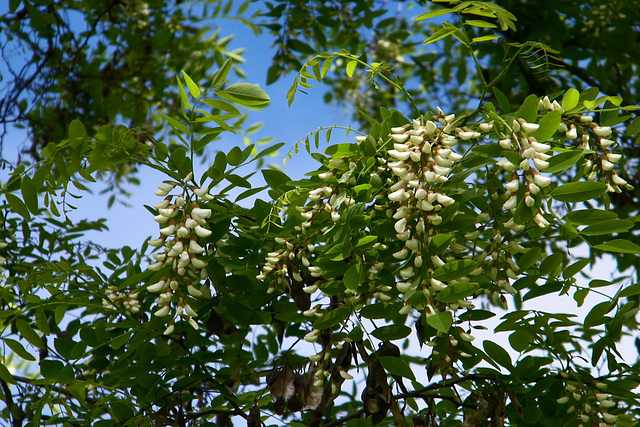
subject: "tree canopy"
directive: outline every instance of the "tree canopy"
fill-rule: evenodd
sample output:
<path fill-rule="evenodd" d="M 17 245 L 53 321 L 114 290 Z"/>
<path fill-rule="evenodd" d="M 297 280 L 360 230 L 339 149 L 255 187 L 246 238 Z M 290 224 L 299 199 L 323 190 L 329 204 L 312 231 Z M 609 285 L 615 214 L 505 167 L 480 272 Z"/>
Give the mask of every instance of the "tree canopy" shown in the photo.
<path fill-rule="evenodd" d="M 247 2 L 12 0 L 0 20 L 5 76 L 0 113 L 5 128 L 24 126 L 31 142 L 19 161 L 5 159 L 0 212 L 0 400 L 0 418 L 11 425 L 332 426 L 396 425 L 401 426 L 634 426 L 640 418 L 640 367 L 620 353 L 621 342 L 632 343 L 640 294 L 638 218 L 638 60 L 640 9 L 636 2 L 484 1 L 385 2 L 365 1 L 293 1 Z M 224 135 L 241 132 L 252 111 L 269 105 L 268 90 L 243 81 L 241 50 L 230 51 L 221 17 L 237 20 L 273 39 L 275 54 L 264 81 L 288 80 L 290 105 L 304 92 L 327 87 L 326 101 L 348 110 L 349 125 L 322 126 L 294 144 L 240 144 L 222 152 L 214 144 Z M 103 220 L 72 220 L 74 204 L 106 180 L 117 185 L 123 178 L 135 183 L 144 169 L 161 172 L 156 204 L 145 206 L 159 231 L 137 247 L 106 247 L 86 232 L 110 233 Z M 302 179 L 291 178 L 271 157 L 291 159 L 305 149 L 316 163 Z M 606 275 L 591 270 L 605 255 L 616 263 Z M 584 308 L 584 317 L 574 315 L 567 304 Z"/>

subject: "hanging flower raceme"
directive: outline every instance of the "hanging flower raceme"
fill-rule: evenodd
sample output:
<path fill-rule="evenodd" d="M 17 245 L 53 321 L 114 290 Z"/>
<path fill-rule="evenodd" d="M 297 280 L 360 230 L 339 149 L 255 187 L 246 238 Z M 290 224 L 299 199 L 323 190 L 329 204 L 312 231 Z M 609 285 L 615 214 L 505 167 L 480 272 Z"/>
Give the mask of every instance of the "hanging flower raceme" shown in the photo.
<path fill-rule="evenodd" d="M 160 224 L 160 237 L 148 241 L 149 245 L 163 249 L 163 252 L 152 255 L 155 262 L 149 265 L 148 270 L 165 272 L 159 280 L 147 287 L 147 291 L 158 294 L 157 308 L 154 312 L 155 316 L 162 317 L 173 315 L 173 319 L 164 333 L 169 335 L 173 332 L 176 319 L 186 320 L 193 328 L 198 329 L 199 325 L 195 319 L 198 315 L 190 304 L 195 299 L 211 295 L 207 284 L 201 284 L 207 277 L 205 256 L 207 255 L 206 240 L 212 233 L 207 227 L 207 219 L 211 217 L 211 209 L 199 207 L 201 202 L 213 200 L 207 189 L 192 186 L 186 183 L 191 179 L 191 174 L 181 183 L 171 182 L 158 185 L 159 190 L 155 194 L 165 198 L 154 206 L 158 213 L 153 219 Z M 176 190 L 180 192 L 176 195 L 169 194 Z"/>

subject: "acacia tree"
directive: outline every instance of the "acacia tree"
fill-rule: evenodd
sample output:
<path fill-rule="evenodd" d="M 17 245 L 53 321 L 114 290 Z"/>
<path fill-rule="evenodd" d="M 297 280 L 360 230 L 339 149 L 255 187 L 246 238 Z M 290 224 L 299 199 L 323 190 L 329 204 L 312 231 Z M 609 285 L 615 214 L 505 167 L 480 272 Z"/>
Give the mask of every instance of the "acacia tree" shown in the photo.
<path fill-rule="evenodd" d="M 639 416 L 638 367 L 623 361 L 616 348 L 628 328 L 636 327 L 638 284 L 631 274 L 585 281 L 585 270 L 599 254 L 609 253 L 623 266 L 640 253 L 640 247 L 631 241 L 637 221 L 610 209 L 611 196 L 633 189 L 625 178 L 622 143 L 640 132 L 640 122 L 625 115 L 639 107 L 626 105 L 621 98 L 569 87 L 544 96 L 531 94 L 515 107 L 495 88 L 501 77 L 487 81 L 475 48 L 496 42 L 495 34 L 470 34 L 471 28 L 514 28 L 513 15 L 492 3 L 466 2 L 420 16 L 418 23 L 447 12 L 458 16 L 457 24 L 445 24 L 426 41 L 455 40 L 476 66 L 477 84 L 497 98 L 497 104 L 481 98 L 469 110 L 449 111 L 421 106 L 388 63 L 369 61 L 348 51 L 318 54 L 302 64 L 288 97 L 335 73 L 391 87 L 404 97 L 405 112 L 378 104 L 379 119 L 359 110 L 368 124 L 337 137 L 338 126 L 317 131 L 290 150 L 308 149 L 319 167 L 296 182 L 275 167 L 259 170 L 266 185 L 255 186 L 253 165 L 284 146 L 280 143 L 258 151 L 254 146 L 217 152 L 208 170 L 197 169 L 199 156 L 223 132 L 234 132 L 240 106 L 260 107 L 270 100 L 264 91 L 250 84 L 227 82 L 232 61 L 225 61 L 204 88 L 183 71 L 177 86 L 181 112 L 161 115 L 172 135 L 143 145 L 128 128 L 105 125 L 92 132 L 76 119 L 69 124 L 67 139 L 44 146 L 39 162 L 15 165 L 2 189 L 3 284 L 1 298 L 3 361 L 0 371 L 2 418 L 16 425 L 232 425 L 374 425 L 635 425 Z M 158 203 L 147 207 L 160 230 L 139 248 L 103 248 L 81 237 L 86 230 L 104 230 L 103 221 L 72 222 L 65 214 L 100 174 L 132 161 L 166 175 L 157 188 Z M 536 304 L 542 296 L 568 294 L 581 306 L 590 292 L 603 297 L 583 319 Z M 499 317 L 494 337 L 476 338 Z M 591 257 L 574 257 L 573 248 L 587 246 Z M 318 153 L 321 136 L 331 145 Z"/>

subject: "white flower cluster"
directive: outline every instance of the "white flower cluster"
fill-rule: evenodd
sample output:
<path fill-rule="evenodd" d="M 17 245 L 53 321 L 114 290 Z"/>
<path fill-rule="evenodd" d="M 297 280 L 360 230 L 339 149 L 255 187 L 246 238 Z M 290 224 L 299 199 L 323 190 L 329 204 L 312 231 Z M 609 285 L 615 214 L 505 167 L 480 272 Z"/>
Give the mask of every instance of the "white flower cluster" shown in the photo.
<path fill-rule="evenodd" d="M 123 310 L 129 315 L 140 312 L 140 304 L 138 300 L 138 292 L 132 292 L 124 290 L 120 291 L 116 286 L 111 285 L 107 289 L 106 293 L 107 299 L 102 299 L 103 306 L 110 309 L 114 309 L 118 306 L 122 306 Z"/>
<path fill-rule="evenodd" d="M 434 294 L 445 289 L 449 285 L 433 276 L 435 270 L 445 264 L 449 259 L 441 255 L 428 255 L 428 247 L 433 237 L 438 234 L 437 228 L 442 222 L 441 211 L 455 203 L 454 199 L 442 191 L 439 184 L 447 182 L 449 173 L 462 156 L 453 150 L 459 139 L 464 140 L 476 139 L 482 135 L 477 132 L 454 126 L 455 115 L 446 115 L 439 109 L 439 114 L 430 121 L 422 122 L 416 119 L 409 125 L 393 128 L 390 137 L 394 141 L 393 149 L 387 151 L 389 159 L 380 158 L 379 173 L 390 169 L 394 177 L 386 179 L 389 186 L 387 197 L 390 203 L 379 207 L 395 220 L 394 227 L 397 239 L 404 242 L 404 246 L 392 256 L 402 263 L 398 275 L 404 280 L 396 283 L 396 288 L 403 294 L 406 305 L 401 311 L 406 314 L 411 308 L 409 299 L 416 291 L 421 291 L 429 301 Z M 453 239 L 448 246 L 455 252 L 460 252 L 465 249 Z M 464 300 L 449 304 L 452 309 L 470 305 L 469 301 Z M 439 311 L 428 302 L 426 313 L 435 314 Z M 377 273 L 381 267 L 374 266 L 372 273 Z M 468 277 L 462 277 L 460 281 L 468 281 Z"/>
<path fill-rule="evenodd" d="M 539 128 L 538 124 L 529 123 L 522 119 L 517 119 L 512 122 L 509 127 L 511 133 L 499 141 L 501 147 L 508 150 L 514 150 L 519 153 L 522 160 L 516 165 L 505 157 L 496 164 L 506 171 L 512 172 L 511 179 L 505 186 L 507 198 L 502 207 L 513 214 L 519 202 L 519 190 L 523 187 L 522 199 L 528 208 L 541 204 L 536 200 L 541 189 L 548 186 L 551 182 L 551 178 L 541 174 L 549 165 L 548 159 L 552 156 L 546 153 L 552 148 L 549 144 L 539 142 L 529 134 L 534 132 Z M 543 210 L 539 206 L 532 220 L 541 228 L 545 228 L 550 225 L 543 215 Z M 516 223 L 511 218 L 504 226 L 515 231 L 524 231 L 525 225 Z M 522 170 L 522 177 L 518 174 L 517 170 Z"/>
<path fill-rule="evenodd" d="M 205 255 L 206 250 L 201 239 L 208 237 L 213 233 L 205 227 L 212 213 L 210 209 L 200 207 L 198 201 L 208 201 L 213 200 L 207 189 L 186 185 L 191 178 L 191 175 L 184 180 L 185 184 L 171 182 L 158 185 L 159 190 L 155 194 L 166 199 L 154 205 L 158 212 L 154 219 L 160 224 L 160 238 L 147 241 L 149 245 L 164 249 L 162 253 L 152 255 L 156 262 L 147 267 L 152 271 L 167 270 L 166 274 L 157 282 L 146 287 L 149 292 L 160 294 L 157 303 L 158 309 L 154 312 L 154 316 L 163 317 L 169 315 L 173 304 L 177 305 L 173 319 L 164 333 L 168 335 L 173 332 L 176 318 L 180 317 L 188 322 L 193 328 L 198 329 L 198 324 L 194 319 L 198 315 L 188 302 L 188 296 L 196 298 L 210 295 L 210 291 L 207 285 L 199 286 L 200 282 L 207 278 Z M 182 191 L 177 195 L 168 194 L 177 188 Z"/>
<path fill-rule="evenodd" d="M 560 405 L 569 404 L 567 413 L 577 412 L 580 416 L 580 426 L 591 425 L 596 425 L 599 427 L 610 427 L 616 424 L 618 420 L 618 416 L 610 413 L 607 411 L 616 406 L 609 393 L 604 392 L 607 388 L 605 383 L 596 382 L 593 388 L 589 387 L 585 387 L 583 383 L 575 381 L 567 381 L 565 388 L 565 394 L 556 400 Z M 561 371 L 561 375 L 566 378 L 567 374 Z"/>

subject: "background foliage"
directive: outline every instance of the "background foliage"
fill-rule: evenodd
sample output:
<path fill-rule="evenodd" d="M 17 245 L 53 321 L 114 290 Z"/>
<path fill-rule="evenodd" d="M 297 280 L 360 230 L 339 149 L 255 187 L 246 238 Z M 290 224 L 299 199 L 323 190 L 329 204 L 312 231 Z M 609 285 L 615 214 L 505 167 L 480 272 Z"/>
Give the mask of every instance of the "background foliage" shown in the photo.
<path fill-rule="evenodd" d="M 93 2 L 12 0 L 1 20 L 4 85 L 0 112 L 4 125 L 26 127 L 31 144 L 18 162 L 3 160 L 0 314 L 3 363 L 0 367 L 1 418 L 13 425 L 375 425 L 636 425 L 638 417 L 638 364 L 622 358 L 618 343 L 637 328 L 639 285 L 636 192 L 638 187 L 637 112 L 638 5 L 633 2 L 448 2 L 319 2 L 275 1 L 262 3 L 133 1 Z M 352 126 L 319 128 L 292 146 L 236 146 L 225 152 L 211 149 L 223 133 L 243 132 L 247 113 L 270 102 L 266 91 L 242 81 L 241 52 L 229 50 L 221 17 L 235 19 L 273 36 L 275 52 L 266 80 L 290 79 L 289 102 L 314 86 L 327 85 L 326 102 L 338 101 L 354 117 Z M 106 248 L 84 236 L 89 231 L 107 232 L 103 220 L 70 220 L 75 201 L 107 179 L 119 196 L 118 183 L 148 168 L 164 174 L 148 218 L 159 223 L 159 233 L 137 247 Z M 296 182 L 278 168 L 263 166 L 268 155 L 287 149 L 287 159 L 306 148 L 318 166 Z M 579 307 L 599 296 L 584 318 L 549 310 L 545 297 L 570 295 Z M 589 277 L 588 268 L 606 253 L 615 260 L 617 271 L 610 277 Z M 197 166 L 204 158 L 209 164 L 202 173 Z"/>

